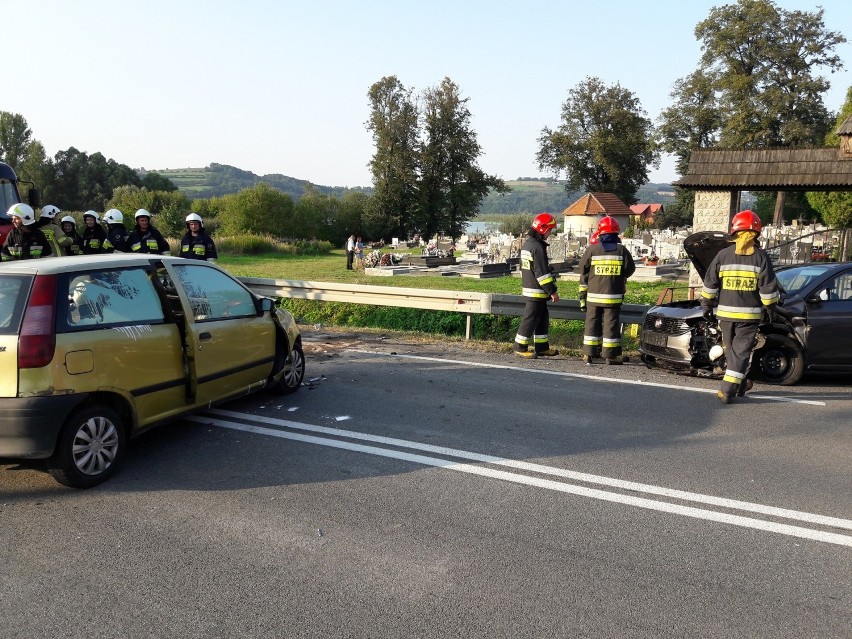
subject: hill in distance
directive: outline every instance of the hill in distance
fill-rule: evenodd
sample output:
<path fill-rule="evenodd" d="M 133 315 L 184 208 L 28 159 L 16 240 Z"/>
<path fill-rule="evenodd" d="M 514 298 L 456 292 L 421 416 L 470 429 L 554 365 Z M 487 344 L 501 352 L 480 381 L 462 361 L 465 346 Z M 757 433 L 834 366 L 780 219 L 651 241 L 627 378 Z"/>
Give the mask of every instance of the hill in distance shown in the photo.
<path fill-rule="evenodd" d="M 152 170 L 173 182 L 180 191 L 192 199 L 211 198 L 237 192 L 262 182 L 285 193 L 297 200 L 310 188 L 320 193 L 340 197 L 350 190 L 372 193 L 372 187 L 336 187 L 317 185 L 310 182 L 279 174 L 258 175 L 232 166 L 213 163 L 205 168 L 192 168 Z M 483 215 L 541 211 L 560 212 L 584 194 L 584 191 L 567 192 L 563 182 L 547 178 L 521 178 L 505 182 L 513 191 L 504 195 L 491 193 L 482 202 L 479 213 Z M 639 189 L 637 196 L 640 203 L 657 203 L 668 204 L 674 200 L 674 188 L 669 184 L 648 183 Z"/>

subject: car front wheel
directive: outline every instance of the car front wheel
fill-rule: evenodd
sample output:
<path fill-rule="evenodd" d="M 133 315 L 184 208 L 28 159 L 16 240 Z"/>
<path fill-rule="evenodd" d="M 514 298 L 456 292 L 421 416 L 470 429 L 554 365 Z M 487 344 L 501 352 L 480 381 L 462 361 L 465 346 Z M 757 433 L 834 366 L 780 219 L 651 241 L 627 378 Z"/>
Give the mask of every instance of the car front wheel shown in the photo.
<path fill-rule="evenodd" d="M 803 377 L 805 365 L 804 355 L 798 343 L 791 338 L 783 335 L 767 335 L 765 345 L 755 351 L 753 356 L 752 370 L 758 378 L 770 384 L 783 385 L 794 385 Z"/>
<path fill-rule="evenodd" d="M 120 417 L 115 411 L 105 406 L 92 406 L 75 411 L 68 419 L 60 433 L 56 450 L 48 462 L 48 468 L 52 476 L 61 484 L 77 488 L 88 488 L 103 482 L 114 473 L 123 456 L 126 443 L 126 433 Z"/>
<path fill-rule="evenodd" d="M 274 390 L 280 394 L 290 394 L 298 390 L 301 385 L 304 378 L 305 370 L 305 360 L 301 342 L 297 341 L 289 353 L 285 362 L 283 372 L 280 379 L 276 384 Z"/>

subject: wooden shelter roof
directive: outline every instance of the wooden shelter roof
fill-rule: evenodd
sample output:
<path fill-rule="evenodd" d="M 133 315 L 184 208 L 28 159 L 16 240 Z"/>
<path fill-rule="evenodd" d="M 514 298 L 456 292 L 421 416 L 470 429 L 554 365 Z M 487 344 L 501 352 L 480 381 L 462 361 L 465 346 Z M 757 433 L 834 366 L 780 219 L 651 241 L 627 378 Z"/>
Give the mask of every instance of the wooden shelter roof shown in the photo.
<path fill-rule="evenodd" d="M 712 149 L 697 149 L 692 152 L 686 174 L 672 184 L 683 188 L 709 190 L 736 190 L 833 191 L 852 190 L 852 159 L 844 158 L 839 147 L 822 148 Z"/>

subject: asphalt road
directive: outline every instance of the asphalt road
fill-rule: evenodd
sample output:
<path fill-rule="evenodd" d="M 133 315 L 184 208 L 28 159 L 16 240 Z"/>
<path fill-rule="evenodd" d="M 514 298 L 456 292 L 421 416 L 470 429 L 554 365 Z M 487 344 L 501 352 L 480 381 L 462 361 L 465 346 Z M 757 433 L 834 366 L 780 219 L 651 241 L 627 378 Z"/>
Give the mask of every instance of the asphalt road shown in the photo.
<path fill-rule="evenodd" d="M 817 377 L 791 389 L 757 385 L 748 398 L 726 407 L 717 402 L 714 381 L 669 375 L 632 363 L 621 367 L 587 366 L 570 359 L 517 360 L 507 353 L 389 337 L 306 334 L 310 384 L 290 397 L 252 396 L 136 439 L 120 474 L 89 492 L 62 488 L 36 466 L 0 462 L 0 637 L 821 637 L 852 637 L 852 377 Z"/>

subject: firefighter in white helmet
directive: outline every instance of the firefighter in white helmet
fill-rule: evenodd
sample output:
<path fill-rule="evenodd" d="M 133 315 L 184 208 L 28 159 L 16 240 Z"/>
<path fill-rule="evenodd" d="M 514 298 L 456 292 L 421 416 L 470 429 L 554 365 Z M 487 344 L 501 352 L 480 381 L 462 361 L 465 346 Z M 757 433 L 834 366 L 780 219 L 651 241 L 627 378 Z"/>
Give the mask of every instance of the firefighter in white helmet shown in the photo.
<path fill-rule="evenodd" d="M 69 240 L 69 245 L 63 249 L 62 255 L 70 256 L 71 255 L 82 255 L 82 238 L 76 229 L 77 224 L 75 218 L 70 215 L 66 215 L 61 220 L 61 227 L 64 234 Z"/>
<path fill-rule="evenodd" d="M 204 230 L 202 217 L 195 213 L 190 213 L 185 219 L 187 230 L 181 241 L 180 256 L 185 258 L 215 262 L 217 258 L 217 253 L 215 244 L 208 234 Z"/>
<path fill-rule="evenodd" d="M 127 251 L 127 239 L 129 234 L 123 223 L 123 213 L 114 207 L 105 212 L 102 220 L 107 226 L 107 236 L 105 244 L 105 253 L 112 253 L 116 251 L 123 252 Z"/>
<path fill-rule="evenodd" d="M 170 255 L 170 248 L 168 243 L 159 231 L 151 223 L 151 214 L 145 209 L 138 209 L 135 214 L 136 226 L 127 239 L 127 244 L 129 252 L 138 253 L 146 253 L 166 255 Z"/>
<path fill-rule="evenodd" d="M 35 226 L 36 220 L 34 211 L 28 204 L 18 203 L 11 206 L 7 212 L 7 216 L 12 218 L 14 227 L 8 234 L 0 252 L 3 261 L 10 260 L 33 259 L 50 256 L 52 252 L 51 246 L 43 232 Z"/>
<path fill-rule="evenodd" d="M 52 204 L 48 204 L 41 209 L 41 213 L 36 224 L 39 229 L 44 233 L 51 247 L 53 256 L 60 256 L 64 254 L 66 248 L 72 241 L 66 238 L 60 226 L 56 220 L 56 216 L 61 212 L 59 208 Z"/>
<path fill-rule="evenodd" d="M 93 210 L 88 210 L 83 215 L 83 219 L 85 227 L 81 235 L 83 240 L 82 247 L 83 254 L 100 254 L 105 252 L 106 233 L 100 224 L 99 215 Z"/>

